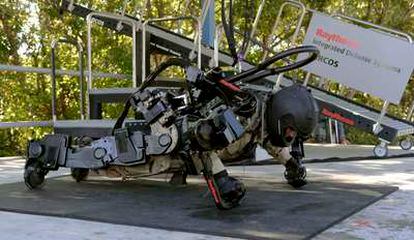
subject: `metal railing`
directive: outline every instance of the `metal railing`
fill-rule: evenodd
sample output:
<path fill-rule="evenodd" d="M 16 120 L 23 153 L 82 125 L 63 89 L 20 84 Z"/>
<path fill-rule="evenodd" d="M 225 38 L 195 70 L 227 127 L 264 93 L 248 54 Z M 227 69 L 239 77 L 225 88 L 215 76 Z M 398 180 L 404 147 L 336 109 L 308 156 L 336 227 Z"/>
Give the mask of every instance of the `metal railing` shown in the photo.
<path fill-rule="evenodd" d="M 266 0 L 262 0 L 260 4 L 254 20 L 251 31 L 249 36 L 249 40 L 253 40 L 257 29 L 258 23 L 262 14 L 263 9 L 266 2 Z M 250 46 L 251 46 L 250 41 L 248 41 L 247 44 L 245 51 L 244 56 L 241 57 L 243 58 L 248 54 Z"/>
<path fill-rule="evenodd" d="M 282 4 L 280 8 L 275 22 L 272 28 L 271 33 L 267 38 L 267 42 L 270 43 L 272 38 L 278 27 L 280 23 L 282 14 L 285 8 L 289 6 L 299 9 L 300 13 L 299 16 L 294 33 L 292 36 L 291 43 L 295 44 L 301 27 L 303 22 L 303 20 L 307 10 L 305 5 L 302 2 L 298 1 L 291 0 L 287 0 Z M 280 87 L 282 77 L 283 78 L 284 74 L 282 73 L 280 74 L 279 74 L 273 87 L 273 92 L 277 92 Z M 265 49 L 264 48 L 264 53 L 262 58 L 262 62 L 263 61 L 268 57 L 269 51 Z M 306 77 L 309 78 L 309 76 Z"/>
<path fill-rule="evenodd" d="M 88 14 L 86 18 L 87 24 L 87 57 L 88 69 L 89 75 L 88 73 L 87 90 L 87 112 L 90 113 L 90 106 L 89 93 L 93 86 L 92 82 L 93 78 L 92 73 L 91 75 L 92 69 L 92 57 L 91 34 L 91 29 L 93 21 L 92 21 L 94 17 L 103 17 L 121 21 L 121 25 L 126 23 L 131 25 L 132 37 L 132 76 L 133 88 L 137 87 L 137 82 L 136 78 L 137 73 L 136 66 L 136 32 L 138 29 L 138 25 L 140 25 L 140 22 L 127 17 L 109 13 L 103 13 L 93 12 Z M 145 63 L 143 59 L 143 66 L 145 66 Z M 88 118 L 89 120 L 89 113 Z"/>
<path fill-rule="evenodd" d="M 132 29 L 132 59 L 133 57 L 132 66 L 132 75 L 133 87 L 137 87 L 136 72 L 136 32 L 137 28 L 140 23 L 130 18 L 114 14 L 106 13 L 101 13 L 93 12 L 88 15 L 86 19 L 87 21 L 87 48 L 88 68 L 88 72 L 91 73 L 92 71 L 92 57 L 91 34 L 91 28 L 93 21 L 91 20 L 95 17 L 102 17 L 109 18 L 122 21 L 131 25 Z M 92 76 L 90 73 L 88 76 L 88 89 L 92 89 Z"/>
<path fill-rule="evenodd" d="M 48 127 L 53 126 L 54 121 L 53 120 L 37 121 L 26 121 L 0 122 L 0 129 L 10 128 L 33 127 Z M 24 73 L 32 73 L 52 75 L 52 68 L 47 68 L 27 67 L 21 66 L 0 64 L 0 71 L 6 71 Z M 55 69 L 55 74 L 56 76 L 60 75 L 80 77 L 82 75 L 90 74 L 88 71 L 83 71 L 83 74 L 79 71 Z M 117 79 L 131 79 L 131 77 L 127 75 L 117 74 L 98 72 L 93 72 L 92 75 L 96 77 L 105 77 Z"/>
<path fill-rule="evenodd" d="M 14 65 L 0 64 L 0 71 L 6 71 L 24 73 L 34 73 L 51 75 L 53 73 L 52 72 L 51 68 L 47 68 L 31 67 Z M 121 80 L 126 79 L 131 79 L 130 75 L 99 72 L 93 72 L 91 73 L 94 77 L 99 78 L 112 78 Z M 81 76 L 79 71 L 71 70 L 56 69 L 56 75 L 69 76 L 73 77 L 77 77 Z M 85 75 L 89 75 L 89 71 L 84 70 L 83 73 Z"/>
<path fill-rule="evenodd" d="M 409 121 L 412 121 L 412 119 L 414 111 L 414 100 L 413 100 L 410 107 L 408 113 L 407 111 L 407 115 L 406 119 Z"/>
<path fill-rule="evenodd" d="M 218 25 L 217 25 L 215 30 L 213 55 L 212 61 L 210 63 L 210 67 L 218 67 L 219 65 L 219 45 L 224 31 L 223 26 L 224 25 L 220 24 Z"/>
<path fill-rule="evenodd" d="M 13 128 L 32 127 L 48 127 L 53 126 L 53 121 L 51 120 L 47 121 L 24 121 L 6 122 L 0 122 L 0 129 L 9 128 Z"/>
<path fill-rule="evenodd" d="M 303 20 L 307 10 L 305 5 L 299 1 L 288 0 L 282 4 L 280 8 L 275 22 L 272 28 L 271 33 L 268 37 L 267 42 L 271 42 L 271 38 L 274 36 L 273 34 L 277 29 L 280 23 L 282 14 L 285 7 L 289 6 L 300 9 L 300 13 L 299 18 L 297 22 L 295 31 L 293 35 L 292 34 L 292 38 L 291 43 L 295 44 L 297 38 L 300 30 L 301 25 L 302 27 Z M 266 59 L 269 53 L 266 49 L 262 58 L 262 61 Z"/>
<path fill-rule="evenodd" d="M 84 79 L 83 70 L 83 51 L 82 42 L 71 39 L 65 39 L 63 38 L 58 40 L 53 40 L 51 46 L 52 50 L 51 55 L 51 65 L 52 93 L 52 120 L 55 121 L 57 120 L 56 111 L 56 49 L 59 43 L 65 43 L 70 44 L 76 47 L 78 51 L 79 76 L 80 99 L 80 114 L 82 121 L 85 117 L 84 110 L 84 90 L 83 77 Z"/>
<path fill-rule="evenodd" d="M 181 17 L 171 17 L 159 18 L 147 20 L 143 23 L 142 28 L 142 78 L 142 82 L 146 77 L 146 28 L 148 24 L 153 22 L 174 21 L 180 21 L 186 19 L 191 19 L 197 23 L 197 30 L 198 34 L 195 34 L 194 43 L 194 44 L 197 48 L 197 64 L 198 68 L 201 68 L 201 45 L 202 27 L 200 19 L 194 16 L 185 16 Z M 190 55 L 192 54 L 191 52 Z"/>

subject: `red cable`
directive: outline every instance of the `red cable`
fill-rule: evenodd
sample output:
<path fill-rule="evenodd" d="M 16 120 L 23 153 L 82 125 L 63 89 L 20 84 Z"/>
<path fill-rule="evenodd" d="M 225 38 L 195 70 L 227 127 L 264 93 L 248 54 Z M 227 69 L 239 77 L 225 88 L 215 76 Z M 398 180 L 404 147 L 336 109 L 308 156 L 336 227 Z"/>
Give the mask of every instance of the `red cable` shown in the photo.
<path fill-rule="evenodd" d="M 220 84 L 233 91 L 239 92 L 241 91 L 239 87 L 231 83 L 226 81 L 223 79 L 222 79 L 218 81 Z"/>

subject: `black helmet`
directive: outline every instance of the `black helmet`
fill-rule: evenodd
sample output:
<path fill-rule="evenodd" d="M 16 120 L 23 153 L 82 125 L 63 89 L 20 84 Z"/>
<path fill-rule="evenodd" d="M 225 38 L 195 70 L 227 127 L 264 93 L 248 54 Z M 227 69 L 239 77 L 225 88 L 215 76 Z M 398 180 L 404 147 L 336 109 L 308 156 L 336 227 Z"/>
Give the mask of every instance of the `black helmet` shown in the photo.
<path fill-rule="evenodd" d="M 318 121 L 319 113 L 319 108 L 315 100 L 308 89 L 301 85 L 296 84 L 291 86 L 283 88 L 271 97 L 267 103 L 266 114 L 267 131 L 270 138 L 269 140 L 276 146 L 285 147 L 290 145 L 294 139 L 290 136 L 285 136 L 288 128 L 295 131 L 298 137 L 307 138 L 313 131 Z"/>

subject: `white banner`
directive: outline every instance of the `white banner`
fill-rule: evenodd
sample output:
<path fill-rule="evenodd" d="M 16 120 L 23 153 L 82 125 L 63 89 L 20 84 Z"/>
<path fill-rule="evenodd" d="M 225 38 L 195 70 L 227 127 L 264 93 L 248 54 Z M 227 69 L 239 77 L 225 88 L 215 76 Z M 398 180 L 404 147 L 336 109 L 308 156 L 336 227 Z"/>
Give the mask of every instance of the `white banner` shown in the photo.
<path fill-rule="evenodd" d="M 399 38 L 344 22 L 325 15 L 314 13 L 303 44 L 306 45 L 310 44 L 318 47 L 320 51 L 320 55 L 317 60 L 303 68 L 305 70 L 320 76 L 334 80 L 342 84 L 373 95 L 396 104 L 399 103 L 405 88 L 413 70 L 414 64 L 414 46 L 404 39 Z"/>

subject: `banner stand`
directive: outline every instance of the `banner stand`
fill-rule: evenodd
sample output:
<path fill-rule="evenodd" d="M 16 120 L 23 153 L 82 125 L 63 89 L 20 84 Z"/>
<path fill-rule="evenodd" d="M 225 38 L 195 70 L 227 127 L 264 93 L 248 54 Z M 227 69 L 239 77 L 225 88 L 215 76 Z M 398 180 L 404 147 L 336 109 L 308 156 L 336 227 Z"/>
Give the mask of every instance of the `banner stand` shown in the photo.
<path fill-rule="evenodd" d="M 411 44 L 413 43 L 411 36 L 403 32 L 398 31 L 381 26 L 368 22 L 341 14 L 336 13 L 331 15 L 331 17 L 348 20 L 348 21 L 361 24 L 372 27 L 377 30 L 383 33 L 388 34 L 392 34 L 393 37 L 400 36 L 404 38 Z M 389 105 L 389 101 L 385 99 L 381 111 L 381 113 L 378 118 L 377 121 L 372 130 L 376 136 L 382 129 L 381 125 L 384 117 L 387 112 L 387 109 Z M 374 148 L 374 152 L 377 156 L 382 154 L 384 152 L 386 156 L 387 152 L 386 147 L 389 142 L 380 138 L 378 139 L 382 142 Z M 410 111 L 407 116 L 407 120 L 410 120 L 412 114 L 412 110 L 414 106 L 414 100 Z"/>

